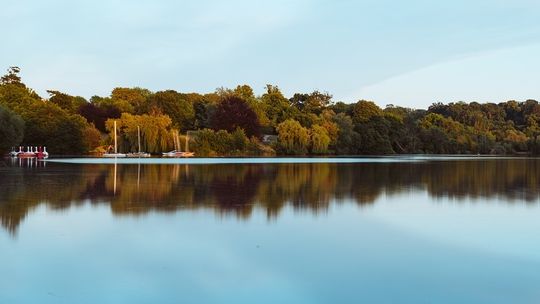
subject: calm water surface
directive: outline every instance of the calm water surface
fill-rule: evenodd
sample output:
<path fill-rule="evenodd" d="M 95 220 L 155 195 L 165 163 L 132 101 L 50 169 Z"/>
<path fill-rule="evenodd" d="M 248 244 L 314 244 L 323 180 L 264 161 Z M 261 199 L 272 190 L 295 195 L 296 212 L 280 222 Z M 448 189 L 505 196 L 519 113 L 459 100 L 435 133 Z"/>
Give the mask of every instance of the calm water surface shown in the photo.
<path fill-rule="evenodd" d="M 400 158 L 351 159 L 284 159 L 270 163 L 264 160 L 222 159 L 206 165 L 201 160 L 160 164 L 160 160 L 146 160 L 142 165 L 136 162 L 99 164 L 96 160 L 67 163 L 30 163 L 6 160 L 0 171 L 0 303 L 540 303 L 540 159 L 486 158 Z"/>

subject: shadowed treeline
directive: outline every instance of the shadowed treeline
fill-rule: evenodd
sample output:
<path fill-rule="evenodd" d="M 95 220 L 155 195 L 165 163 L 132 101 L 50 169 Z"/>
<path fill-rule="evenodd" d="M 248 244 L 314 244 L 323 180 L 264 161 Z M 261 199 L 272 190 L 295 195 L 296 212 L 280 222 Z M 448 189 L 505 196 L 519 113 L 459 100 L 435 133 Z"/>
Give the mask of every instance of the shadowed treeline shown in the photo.
<path fill-rule="evenodd" d="M 116 215 L 140 215 L 150 211 L 165 212 L 202 209 L 214 210 L 218 215 L 233 215 L 241 219 L 248 219 L 255 209 L 263 210 L 269 219 L 277 217 L 285 206 L 290 206 L 296 210 L 305 210 L 315 213 L 325 212 L 332 203 L 354 202 L 359 205 L 373 204 L 381 194 L 394 195 L 417 191 L 426 191 L 432 197 L 461 200 L 465 198 L 499 198 L 510 202 L 517 201 L 536 202 L 540 194 L 540 159 L 519 159 L 460 160 L 405 163 L 322 164 L 180 165 L 75 165 L 46 163 L 16 163 L 0 168 L 0 221 L 3 227 L 14 234 L 21 222 L 32 209 L 41 204 L 46 204 L 48 208 L 59 210 L 86 203 L 110 205 L 112 212 Z"/>

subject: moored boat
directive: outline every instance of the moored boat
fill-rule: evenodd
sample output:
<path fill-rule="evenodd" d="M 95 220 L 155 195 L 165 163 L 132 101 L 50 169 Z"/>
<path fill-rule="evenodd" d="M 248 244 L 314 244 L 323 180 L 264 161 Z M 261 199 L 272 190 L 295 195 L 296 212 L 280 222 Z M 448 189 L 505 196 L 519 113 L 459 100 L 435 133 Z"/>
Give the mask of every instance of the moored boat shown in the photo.
<path fill-rule="evenodd" d="M 36 147 L 36 152 L 35 154 L 38 159 L 44 159 L 48 158 L 49 155 L 47 151 L 46 152 L 46 147 Z"/>
<path fill-rule="evenodd" d="M 177 132 L 173 135 L 174 145 L 176 149 L 168 152 L 162 153 L 163 157 L 192 157 L 196 154 L 193 152 L 189 152 L 188 149 L 188 138 L 186 134 L 186 141 L 185 145 L 186 151 L 180 151 L 180 141 L 178 137 L 178 132 Z"/>
<path fill-rule="evenodd" d="M 103 157 L 108 158 L 123 158 L 127 156 L 126 154 L 122 153 L 118 153 L 117 148 L 117 140 L 116 121 L 114 121 L 114 153 L 105 153 L 104 152 Z"/>
<path fill-rule="evenodd" d="M 127 157 L 127 155 L 123 153 L 107 153 L 103 154 L 103 157 L 108 158 L 123 158 Z"/>
<path fill-rule="evenodd" d="M 140 128 L 139 126 L 137 127 L 138 133 L 138 152 L 131 153 L 127 153 L 126 156 L 126 157 L 131 158 L 147 158 L 151 157 L 151 153 L 141 152 L 141 147 L 140 132 Z"/>
<path fill-rule="evenodd" d="M 33 146 L 32 148 L 31 146 L 26 148 L 26 151 L 21 152 L 17 154 L 17 157 L 20 158 L 29 158 L 36 157 L 36 154 L 33 150 Z"/>
<path fill-rule="evenodd" d="M 172 151 L 163 153 L 161 154 L 165 157 L 192 157 L 194 156 L 194 152 L 181 151 L 174 150 Z"/>
<path fill-rule="evenodd" d="M 134 152 L 132 153 L 127 153 L 126 156 L 128 158 L 147 158 L 151 157 L 151 155 L 150 153 L 142 152 Z"/>
<path fill-rule="evenodd" d="M 19 147 L 19 151 L 15 151 L 15 148 L 12 148 L 12 150 L 9 154 L 10 157 L 17 157 L 19 153 L 22 153 L 22 147 Z"/>
<path fill-rule="evenodd" d="M 45 159 L 49 157 L 49 153 L 46 151 L 46 147 L 37 147 L 27 146 L 25 152 L 22 146 L 18 148 L 20 149 L 16 152 L 14 148 L 9 154 L 10 156 L 16 158 L 32 158 Z"/>

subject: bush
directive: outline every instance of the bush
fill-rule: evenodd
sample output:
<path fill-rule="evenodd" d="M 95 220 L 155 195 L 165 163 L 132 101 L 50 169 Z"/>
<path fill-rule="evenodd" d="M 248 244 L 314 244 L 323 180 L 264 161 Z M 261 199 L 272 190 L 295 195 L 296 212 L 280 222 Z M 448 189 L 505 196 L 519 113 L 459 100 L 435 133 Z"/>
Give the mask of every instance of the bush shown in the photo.
<path fill-rule="evenodd" d="M 259 155 L 261 153 L 269 151 L 259 147 L 260 143 L 254 136 L 250 141 L 247 137 L 242 129 L 237 128 L 234 132 L 230 133 L 224 130 L 214 131 L 210 129 L 204 129 L 196 132 L 193 142 L 193 149 L 197 156 L 215 156 L 219 155 L 224 156 Z"/>

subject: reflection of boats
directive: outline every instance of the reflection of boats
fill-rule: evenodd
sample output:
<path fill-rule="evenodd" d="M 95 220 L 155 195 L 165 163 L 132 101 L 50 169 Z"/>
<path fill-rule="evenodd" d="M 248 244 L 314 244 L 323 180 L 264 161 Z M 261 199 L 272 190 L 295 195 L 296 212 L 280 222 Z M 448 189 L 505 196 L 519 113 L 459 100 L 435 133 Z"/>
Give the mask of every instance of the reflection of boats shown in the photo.
<path fill-rule="evenodd" d="M 181 151 L 180 147 L 180 143 L 178 135 L 178 132 L 175 132 L 173 136 L 175 150 L 163 153 L 164 158 L 165 157 L 192 157 L 196 154 L 193 152 L 189 152 L 188 147 L 188 141 L 189 139 L 186 133 L 186 143 L 185 145 L 186 151 Z"/>
<path fill-rule="evenodd" d="M 103 154 L 103 157 L 110 158 L 119 158 L 126 157 L 126 154 L 120 153 L 117 152 L 117 134 L 116 125 L 116 121 L 114 121 L 114 153 L 107 153 Z"/>
<path fill-rule="evenodd" d="M 46 167 L 47 162 L 40 161 L 37 157 L 27 157 L 25 158 L 14 157 L 10 158 L 11 162 L 10 163 L 12 166 L 25 167 L 31 168 L 36 167 Z"/>
<path fill-rule="evenodd" d="M 142 152 L 141 151 L 141 147 L 140 132 L 140 128 L 139 126 L 137 127 L 138 133 L 138 152 L 126 154 L 126 157 L 133 158 L 146 158 L 151 157 L 150 153 Z"/>

